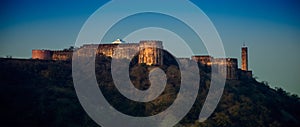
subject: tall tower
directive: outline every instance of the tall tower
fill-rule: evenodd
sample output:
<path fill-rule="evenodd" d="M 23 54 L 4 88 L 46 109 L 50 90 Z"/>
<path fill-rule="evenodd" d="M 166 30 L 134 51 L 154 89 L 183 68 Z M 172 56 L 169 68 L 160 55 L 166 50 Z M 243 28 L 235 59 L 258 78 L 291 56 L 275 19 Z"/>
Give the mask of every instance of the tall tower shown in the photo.
<path fill-rule="evenodd" d="M 248 49 L 245 45 L 245 43 L 242 48 L 241 56 L 242 58 L 242 65 L 241 70 L 248 71 Z"/>

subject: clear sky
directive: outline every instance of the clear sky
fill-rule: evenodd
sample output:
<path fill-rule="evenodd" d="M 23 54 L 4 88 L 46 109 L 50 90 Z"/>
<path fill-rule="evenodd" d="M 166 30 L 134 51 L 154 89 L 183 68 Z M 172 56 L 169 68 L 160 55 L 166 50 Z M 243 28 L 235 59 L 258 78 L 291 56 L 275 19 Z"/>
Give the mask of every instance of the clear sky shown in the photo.
<path fill-rule="evenodd" d="M 294 0 L 217 0 L 213 1 L 209 0 L 192 0 L 192 2 L 202 9 L 211 20 L 219 33 L 223 42 L 227 57 L 233 57 L 240 58 L 240 48 L 244 42 L 249 48 L 249 66 L 259 81 L 268 81 L 272 87 L 281 87 L 290 92 L 300 95 L 300 66 L 300 49 L 300 0 Z M 8 55 L 20 58 L 31 58 L 31 49 L 63 49 L 73 45 L 82 26 L 89 16 L 107 1 L 103 0 L 43 0 L 1 0 L 0 5 L 0 57 L 4 57 Z M 171 1 L 169 6 L 173 6 Z M 182 12 L 182 14 L 190 12 Z M 199 52 L 204 54 L 206 52 Z"/>

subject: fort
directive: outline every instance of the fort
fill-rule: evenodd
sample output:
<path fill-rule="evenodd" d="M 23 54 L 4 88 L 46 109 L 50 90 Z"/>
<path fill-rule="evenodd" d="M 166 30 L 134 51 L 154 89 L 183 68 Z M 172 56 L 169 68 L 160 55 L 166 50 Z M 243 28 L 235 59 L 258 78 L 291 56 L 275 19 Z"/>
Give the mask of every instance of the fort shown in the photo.
<path fill-rule="evenodd" d="M 73 52 L 72 50 L 59 50 L 55 51 L 49 50 L 39 50 L 35 49 L 33 50 L 32 51 L 32 59 L 48 60 L 71 60 Z"/>
<path fill-rule="evenodd" d="M 204 55 L 206 56 L 202 56 L 200 55 L 198 56 L 192 56 L 192 60 L 193 60 L 200 63 L 205 66 L 210 67 L 213 65 L 217 65 L 218 66 L 223 65 L 221 66 L 226 66 L 226 69 L 227 79 L 238 79 L 238 60 L 235 58 L 214 58 L 210 56 Z"/>
<path fill-rule="evenodd" d="M 69 49 L 53 51 L 51 50 L 38 50 L 36 49 L 32 50 L 32 59 L 49 60 L 71 60 L 74 50 L 76 53 L 76 55 L 83 57 L 91 57 L 97 55 L 102 55 L 110 57 L 117 59 L 127 59 L 131 60 L 134 56 L 138 55 L 138 63 L 141 64 L 143 63 L 147 65 L 163 65 L 163 46 L 162 41 L 152 40 L 143 40 L 138 43 L 126 43 L 120 39 L 115 40 L 112 44 L 85 44 L 77 49 Z M 190 60 L 197 62 L 205 66 L 210 67 L 213 65 L 220 66 L 226 66 L 227 79 L 233 79 L 231 80 L 239 79 L 239 75 L 245 75 L 252 78 L 252 71 L 248 71 L 248 50 L 246 46 L 243 46 L 241 53 L 242 62 L 241 69 L 238 68 L 238 60 L 235 58 L 214 58 L 208 55 L 196 55 L 191 57 L 191 59 L 187 58 L 179 59 L 179 60 L 188 62 Z"/>
<path fill-rule="evenodd" d="M 138 52 L 138 63 L 143 63 L 147 65 L 163 65 L 163 58 L 162 51 L 161 51 L 163 48 L 162 41 L 151 40 L 147 40 L 141 41 L 138 43 L 124 43 L 122 40 L 118 39 L 115 41 L 111 43 L 113 44 L 86 44 L 82 46 L 75 50 L 78 56 L 82 56 L 89 57 L 96 55 L 102 55 L 118 59 L 132 59 Z M 44 50 L 39 50 L 35 49 L 33 50 L 32 51 L 32 59 L 49 60 L 72 60 L 73 50 L 62 50 L 58 51 Z"/>
<path fill-rule="evenodd" d="M 252 71 L 248 70 L 248 48 L 244 45 L 243 45 L 241 53 L 241 57 L 242 61 L 241 69 L 238 68 L 238 60 L 235 58 L 214 58 L 208 55 L 200 55 L 192 56 L 192 60 L 196 61 L 196 62 L 200 63 L 205 66 L 210 67 L 213 65 L 225 65 L 226 67 L 227 80 L 228 79 L 239 79 L 239 76 L 243 76 L 252 77 Z"/>

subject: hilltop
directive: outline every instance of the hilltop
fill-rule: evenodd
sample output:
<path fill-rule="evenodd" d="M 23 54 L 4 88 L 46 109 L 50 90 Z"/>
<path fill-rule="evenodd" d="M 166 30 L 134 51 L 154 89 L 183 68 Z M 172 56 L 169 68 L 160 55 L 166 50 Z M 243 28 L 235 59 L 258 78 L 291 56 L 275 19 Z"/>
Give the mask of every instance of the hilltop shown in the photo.
<path fill-rule="evenodd" d="M 1 115 L 1 126 L 94 126 L 98 126 L 85 112 L 78 101 L 73 84 L 72 77 L 72 68 L 71 61 L 34 60 L 0 59 L 0 81 Z M 199 123 L 196 121 L 210 86 L 210 68 L 206 67 L 199 63 L 201 78 L 199 94 L 193 107 L 188 114 L 177 126 L 228 126 L 237 127 L 270 126 L 274 127 L 287 126 L 300 126 L 300 101 L 298 95 L 292 95 L 280 88 L 273 89 L 269 87 L 267 83 L 258 82 L 253 78 L 242 76 L 236 80 L 227 80 L 222 98 L 214 112 L 205 122 Z M 170 78 L 163 94 L 157 99 L 148 104 L 135 103 L 127 100 L 114 88 L 110 73 L 110 62 L 111 58 L 102 56 L 96 59 L 96 70 L 97 78 L 103 79 L 98 81 L 99 87 L 109 102 L 118 110 L 133 116 L 147 116 L 159 113 L 168 107 L 176 97 L 180 84 L 177 65 L 171 60 L 163 62 L 167 64 L 160 67 L 167 72 L 167 77 Z M 135 86 L 140 89 L 147 89 L 150 85 L 147 77 L 149 66 L 136 64 L 138 62 L 133 60 L 131 66 L 130 77 Z M 122 106 L 116 106 L 122 104 Z"/>

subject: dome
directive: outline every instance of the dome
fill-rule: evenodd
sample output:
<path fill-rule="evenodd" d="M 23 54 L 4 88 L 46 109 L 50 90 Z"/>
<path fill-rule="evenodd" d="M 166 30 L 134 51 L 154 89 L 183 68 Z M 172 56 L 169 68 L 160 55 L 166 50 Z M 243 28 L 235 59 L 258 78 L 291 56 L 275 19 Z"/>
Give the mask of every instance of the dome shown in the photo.
<path fill-rule="evenodd" d="M 118 39 L 113 42 L 111 43 L 115 44 L 119 44 L 124 43 L 124 41 L 120 39 Z"/>

